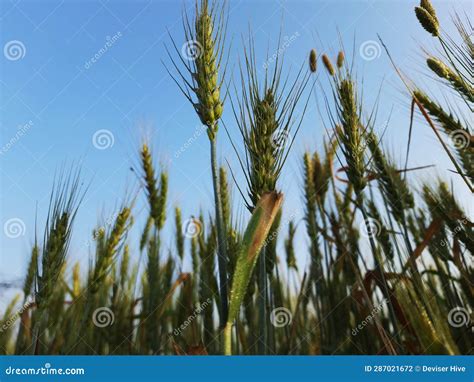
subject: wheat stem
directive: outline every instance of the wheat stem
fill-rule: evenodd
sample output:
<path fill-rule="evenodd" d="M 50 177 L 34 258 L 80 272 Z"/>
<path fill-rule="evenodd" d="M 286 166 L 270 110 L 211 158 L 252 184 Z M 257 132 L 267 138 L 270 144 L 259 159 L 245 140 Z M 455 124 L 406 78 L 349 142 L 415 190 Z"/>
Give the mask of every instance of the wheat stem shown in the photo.
<path fill-rule="evenodd" d="M 259 336 L 258 351 L 260 355 L 265 355 L 267 352 L 268 335 L 267 320 L 267 306 L 268 302 L 267 287 L 266 262 L 266 251 L 264 246 L 259 256 L 258 265 L 258 284 L 259 292 L 257 300 L 259 307 Z"/>
<path fill-rule="evenodd" d="M 214 190 L 214 195 L 216 219 L 216 223 L 218 244 L 218 257 L 219 279 L 219 290 L 221 302 L 220 313 L 220 320 L 221 328 L 224 328 L 224 326 L 227 321 L 228 312 L 227 263 L 227 252 L 225 234 L 223 219 L 221 195 L 220 188 L 218 167 L 216 155 L 216 139 L 210 139 L 211 158 L 212 178 Z"/>

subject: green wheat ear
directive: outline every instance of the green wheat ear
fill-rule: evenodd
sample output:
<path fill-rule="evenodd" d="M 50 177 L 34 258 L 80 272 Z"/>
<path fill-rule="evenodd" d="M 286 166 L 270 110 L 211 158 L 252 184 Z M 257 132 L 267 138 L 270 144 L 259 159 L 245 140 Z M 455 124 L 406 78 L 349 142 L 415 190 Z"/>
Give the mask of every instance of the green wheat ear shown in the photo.
<path fill-rule="evenodd" d="M 288 226 L 288 237 L 285 241 L 285 250 L 287 258 L 286 257 L 287 263 L 287 268 L 289 269 L 294 268 L 297 272 L 298 270 L 294 245 L 294 239 L 296 231 L 296 228 L 293 221 L 290 221 L 289 225 Z"/>
<path fill-rule="evenodd" d="M 181 210 L 179 207 L 175 207 L 175 217 L 176 243 L 176 247 L 178 254 L 178 255 L 181 260 L 182 261 L 184 257 L 184 236 L 182 226 L 183 225 L 182 220 L 182 215 Z"/>
<path fill-rule="evenodd" d="M 334 76 L 335 72 L 333 65 L 329 57 L 325 54 L 323 54 L 322 59 L 324 65 L 326 69 L 331 76 Z"/>
<path fill-rule="evenodd" d="M 36 354 L 40 353 L 41 343 L 40 338 L 42 329 L 46 323 L 47 315 L 53 294 L 57 287 L 58 280 L 60 280 L 60 274 L 65 264 L 72 232 L 72 226 L 84 194 L 81 190 L 80 169 L 74 170 L 72 167 L 67 176 L 64 170 L 60 173 L 51 193 L 49 210 L 45 228 L 44 241 L 41 253 L 41 260 L 38 257 L 35 281 L 35 286 L 36 320 L 33 326 L 31 352 Z M 41 274 L 40 271 L 40 262 L 41 264 Z"/>
<path fill-rule="evenodd" d="M 420 23 L 425 30 L 430 33 L 435 37 L 439 37 L 439 23 L 435 13 L 430 13 L 425 7 L 419 6 L 421 7 L 415 7 L 415 13 Z"/>
<path fill-rule="evenodd" d="M 31 293 L 34 282 L 36 272 L 40 249 L 36 241 L 32 249 L 31 256 L 26 275 L 23 287 L 23 295 L 25 301 Z"/>
<path fill-rule="evenodd" d="M 214 193 L 215 216 L 218 245 L 218 255 L 221 326 L 225 325 L 227 313 L 227 278 L 227 248 L 222 211 L 222 205 L 217 160 L 217 140 L 218 124 L 223 112 L 224 98 L 221 93 L 221 89 L 225 76 L 227 61 L 224 65 L 223 71 L 221 71 L 222 61 L 225 55 L 224 51 L 227 19 L 225 2 L 203 0 L 195 1 L 195 19 L 189 19 L 186 12 L 183 16 L 183 25 L 186 42 L 180 51 L 171 37 L 172 44 L 182 64 L 180 69 L 168 50 L 167 51 L 174 67 L 178 71 L 178 76 L 171 76 L 187 100 L 191 103 L 202 123 L 206 126 L 210 144 L 211 169 Z M 183 54 L 183 50 L 188 50 L 188 54 Z"/>
<path fill-rule="evenodd" d="M 313 49 L 310 51 L 309 60 L 309 64 L 310 70 L 312 73 L 316 72 L 317 68 L 317 54 L 315 49 Z"/>
<path fill-rule="evenodd" d="M 427 60 L 427 66 L 436 74 L 440 77 L 443 78 L 447 79 L 449 76 L 449 70 L 443 62 L 438 59 L 434 57 L 429 57 Z"/>
<path fill-rule="evenodd" d="M 430 0 L 421 0 L 420 3 L 420 7 L 426 10 L 432 17 L 436 19 L 437 18 L 435 10 Z"/>
<path fill-rule="evenodd" d="M 343 66 L 345 58 L 345 55 L 343 51 L 339 51 L 337 58 L 337 65 L 338 69 L 341 69 Z"/>
<path fill-rule="evenodd" d="M 281 206 L 283 199 L 283 194 L 275 192 L 270 192 L 263 195 L 258 202 L 245 231 L 239 252 L 234 274 L 231 291 L 228 320 L 225 328 L 224 339 L 225 355 L 231 355 L 231 333 L 233 322 L 238 318 L 240 307 L 246 292 L 252 273 L 257 261 L 259 254 L 265 243 L 267 236 Z"/>
<path fill-rule="evenodd" d="M 225 6 L 220 6 L 217 1 L 210 4 L 208 0 L 202 0 L 195 5 L 196 15 L 191 21 L 185 13 L 183 23 L 186 41 L 181 50 L 186 49 L 191 52 L 183 58 L 183 54 L 172 39 L 173 46 L 184 68 L 180 69 L 168 50 L 168 54 L 173 65 L 178 72 L 178 78 L 172 77 L 184 95 L 193 106 L 203 125 L 207 126 L 207 131 L 210 141 L 215 140 L 218 128 L 218 123 L 223 111 L 223 102 L 221 91 L 225 70 L 219 75 L 224 54 L 224 47 L 226 28 Z"/>
<path fill-rule="evenodd" d="M 459 75 L 440 60 L 434 57 L 429 57 L 427 60 L 427 66 L 437 75 L 441 78 L 445 79 L 450 82 L 451 86 L 456 90 L 466 97 L 471 103 L 474 103 L 474 88 L 465 81 Z"/>
<path fill-rule="evenodd" d="M 282 69 L 284 56 L 277 57 L 273 69 L 266 68 L 261 78 L 257 67 L 254 42 L 250 36 L 248 46 L 244 50 L 244 56 L 245 60 L 240 69 L 242 93 L 231 100 L 234 116 L 243 140 L 245 152 L 245 159 L 236 151 L 240 165 L 244 173 L 248 188 L 248 198 L 241 193 L 250 212 L 264 193 L 277 190 L 277 182 L 296 135 L 301 125 L 303 117 L 306 111 L 307 101 L 300 113 L 296 112 L 298 104 L 302 97 L 308 82 L 309 74 L 304 74 L 302 65 L 293 81 L 282 77 Z"/>

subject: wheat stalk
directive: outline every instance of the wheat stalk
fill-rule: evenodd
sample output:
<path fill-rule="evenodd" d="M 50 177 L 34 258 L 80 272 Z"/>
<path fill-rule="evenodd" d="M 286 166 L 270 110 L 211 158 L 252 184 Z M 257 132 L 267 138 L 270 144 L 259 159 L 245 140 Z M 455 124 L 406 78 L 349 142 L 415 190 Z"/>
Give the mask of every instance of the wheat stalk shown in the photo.
<path fill-rule="evenodd" d="M 221 94 L 221 90 L 225 73 L 225 69 L 221 72 L 221 66 L 224 55 L 224 49 L 226 26 L 225 5 L 219 7 L 217 2 L 213 2 L 210 7 L 208 0 L 201 0 L 200 5 L 196 0 L 195 15 L 192 24 L 186 14 L 183 18 L 183 23 L 186 40 L 186 44 L 191 44 L 196 51 L 194 57 L 187 62 L 181 57 L 180 58 L 185 70 L 180 71 L 171 55 L 169 55 L 183 82 L 183 86 L 175 79 L 184 96 L 190 101 L 201 121 L 207 128 L 207 132 L 210 142 L 210 153 L 218 242 L 218 257 L 220 288 L 220 298 L 221 302 L 220 313 L 221 327 L 225 325 L 228 308 L 228 298 L 227 285 L 228 281 L 227 268 L 228 260 L 226 238 L 222 208 L 222 199 L 219 182 L 216 146 L 218 124 L 223 112 L 224 103 Z M 176 52 L 180 53 L 173 41 Z M 185 79 L 188 74 L 191 80 Z"/>

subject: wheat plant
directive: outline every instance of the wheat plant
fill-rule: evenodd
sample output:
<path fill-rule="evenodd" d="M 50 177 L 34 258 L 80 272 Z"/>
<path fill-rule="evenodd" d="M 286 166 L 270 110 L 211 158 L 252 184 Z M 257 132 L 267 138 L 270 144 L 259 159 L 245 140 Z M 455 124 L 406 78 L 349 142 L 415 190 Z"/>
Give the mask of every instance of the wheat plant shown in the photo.
<path fill-rule="evenodd" d="M 169 205 L 174 173 L 155 160 L 159 155 L 146 140 L 138 149 L 138 162 L 133 168 L 138 183 L 137 194 L 126 195 L 107 224 L 100 220 L 88 239 L 89 262 L 73 263 L 70 243 L 81 201 L 87 193 L 79 169 L 62 170 L 54 183 L 46 222 L 37 221 L 22 289 L 7 306 L 0 319 L 0 354 L 138 354 L 155 355 L 258 354 L 327 355 L 350 354 L 473 354 L 472 338 L 474 225 L 461 192 L 472 190 L 474 158 L 470 116 L 473 100 L 472 75 L 472 26 L 468 18 L 454 15 L 457 36 L 447 36 L 432 3 L 422 0 L 413 15 L 440 45 L 440 54 L 426 54 L 426 69 L 434 84 L 441 84 L 447 102 L 436 101 L 427 85 L 422 87 L 406 76 L 385 47 L 413 107 L 406 115 L 408 122 L 419 112 L 448 157 L 460 182 L 450 182 L 444 174 L 421 181 L 426 167 L 408 168 L 412 123 L 406 126 L 409 136 L 404 164 L 388 149 L 377 114 L 377 105 L 385 101 L 381 95 L 371 107 L 363 96 L 364 82 L 357 77 L 357 63 L 343 48 L 335 57 L 321 49 L 308 49 L 305 65 L 295 71 L 280 57 L 261 71 L 252 35 L 243 44 L 240 68 L 230 99 L 234 120 L 224 120 L 223 107 L 226 96 L 224 50 L 227 16 L 225 6 L 202 0 L 183 19 L 185 39 L 192 42 L 191 56 L 184 57 L 172 38 L 178 57 L 170 53 L 178 85 L 206 128 L 211 148 L 213 211 L 195 209 L 190 216 L 180 204 Z M 288 216 L 280 177 L 301 125 L 321 124 L 327 128 L 318 150 L 308 145 L 298 158 L 302 175 L 289 174 L 299 188 L 303 217 Z M 234 165 L 218 166 L 217 151 L 218 125 L 225 126 L 229 137 L 239 134 L 241 141 L 231 140 L 246 183 L 238 183 Z M 312 107 L 313 90 L 326 109 L 318 121 L 308 118 L 307 107 Z"/>

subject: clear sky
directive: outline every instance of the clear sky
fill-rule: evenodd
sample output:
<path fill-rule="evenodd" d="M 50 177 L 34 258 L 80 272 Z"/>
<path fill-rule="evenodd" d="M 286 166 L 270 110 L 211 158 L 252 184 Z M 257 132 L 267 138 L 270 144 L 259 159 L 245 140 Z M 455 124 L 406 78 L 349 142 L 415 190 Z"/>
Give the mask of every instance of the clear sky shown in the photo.
<path fill-rule="evenodd" d="M 91 184 L 76 220 L 70 258 L 86 265 L 89 258 L 87 245 L 92 229 L 100 219 L 107 220 L 121 204 L 124 196 L 137 188 L 136 176 L 128 170 L 137 160 L 137 149 L 142 138 L 148 136 L 152 142 L 156 160 L 165 165 L 170 174 L 169 218 L 174 205 L 180 204 L 185 218 L 202 210 L 212 212 L 212 191 L 209 162 L 209 146 L 206 134 L 196 134 L 200 127 L 198 119 L 165 70 L 162 61 L 169 64 L 164 45 L 170 42 L 167 29 L 180 47 L 184 41 L 180 17 L 184 7 L 192 8 L 192 1 L 94 1 L 0 0 L 0 38 L 3 54 L 0 58 L 0 182 L 0 281 L 20 279 L 24 274 L 34 236 L 36 211 L 41 239 L 54 173 L 63 165 L 81 162 L 83 179 Z M 236 73 L 237 64 L 242 55 L 242 36 L 247 37 L 250 27 L 255 39 L 258 67 L 264 68 L 266 51 L 272 54 L 278 50 L 277 40 L 281 24 L 286 72 L 296 70 L 307 59 L 310 48 L 336 55 L 341 40 L 354 59 L 368 105 L 372 105 L 381 89 L 377 128 L 380 132 L 391 117 L 383 142 L 399 161 L 403 158 L 408 128 L 409 100 L 380 46 L 375 41 L 380 33 L 400 67 L 420 85 L 432 82 L 425 68 L 422 47 L 435 52 L 435 42 L 417 23 L 413 10 L 418 1 L 304 1 L 230 0 L 228 34 L 231 41 L 229 76 Z M 317 103 L 321 106 L 322 97 L 318 85 L 280 182 L 280 187 L 286 195 L 285 213 L 301 219 L 301 156 L 305 149 L 320 148 L 325 133 Z M 451 166 L 432 133 L 419 119 L 415 127 L 411 165 L 438 164 L 436 172 L 446 177 Z M 444 29 L 451 29 L 450 17 L 454 9 L 473 12 L 468 2 L 452 1 L 433 1 Z M 219 133 L 219 156 L 222 162 L 228 160 L 241 183 L 241 172 L 225 132 L 222 128 Z M 241 141 L 228 103 L 223 118 L 240 148 Z M 302 266 L 307 262 L 302 224 L 298 241 L 298 260 Z M 135 209 L 136 221 L 135 232 L 143 227 L 142 198 Z M 7 235 L 4 227 L 7 222 L 19 222 L 20 234 Z M 172 247 L 172 218 L 168 220 L 165 248 Z M 234 216 L 242 222 L 248 218 L 247 212 L 240 206 Z M 415 185 L 433 172 L 410 177 Z M 234 186 L 234 202 L 242 207 L 242 201 Z M 326 75 L 321 73 L 322 86 L 327 88 Z M 101 150 L 93 145 L 96 136 L 96 145 L 111 146 Z M 193 143 L 184 147 L 189 138 Z"/>

